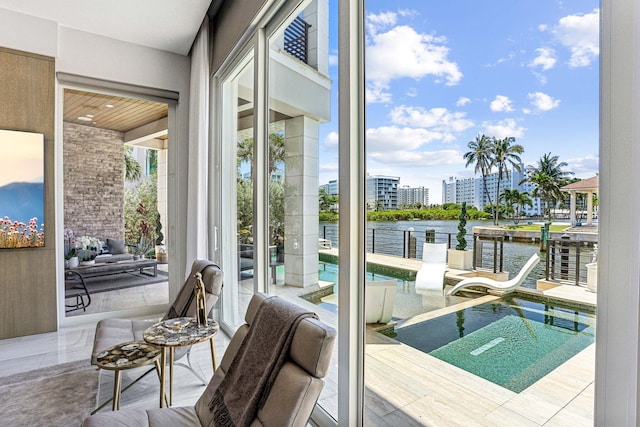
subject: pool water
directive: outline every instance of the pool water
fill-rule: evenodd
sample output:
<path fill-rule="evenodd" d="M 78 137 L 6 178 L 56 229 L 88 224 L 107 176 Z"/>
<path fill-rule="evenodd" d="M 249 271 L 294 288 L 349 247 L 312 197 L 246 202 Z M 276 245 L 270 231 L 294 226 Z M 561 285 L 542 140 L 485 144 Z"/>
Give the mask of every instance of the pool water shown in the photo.
<path fill-rule="evenodd" d="M 595 341 L 595 315 L 559 305 L 532 301 L 519 297 L 506 297 L 496 302 L 482 304 L 405 327 L 396 329 L 396 340 L 515 392 L 522 391 Z"/>

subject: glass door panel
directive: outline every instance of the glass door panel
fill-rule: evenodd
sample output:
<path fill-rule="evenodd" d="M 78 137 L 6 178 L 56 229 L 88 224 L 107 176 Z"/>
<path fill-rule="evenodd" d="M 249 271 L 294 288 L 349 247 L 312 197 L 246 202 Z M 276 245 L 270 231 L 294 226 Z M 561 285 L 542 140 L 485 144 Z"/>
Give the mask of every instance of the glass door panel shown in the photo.
<path fill-rule="evenodd" d="M 329 21 L 330 4 L 337 8 L 337 2 L 313 1 L 295 11 L 275 26 L 268 38 L 268 127 L 267 132 L 268 162 L 264 178 L 268 183 L 268 238 L 264 252 L 268 255 L 268 292 L 288 299 L 317 313 L 323 321 L 337 329 L 337 267 L 337 250 L 326 243 L 321 249 L 320 240 L 319 186 L 337 178 L 337 160 L 337 119 L 332 121 L 332 91 L 336 91 L 337 65 L 330 66 L 329 46 L 333 41 L 337 51 L 337 34 L 330 32 Z M 332 417 L 337 418 L 337 345 L 333 364 L 318 403 Z M 337 223 L 334 218 L 327 226 L 337 232 Z M 338 197 L 335 192 L 336 203 L 329 208 L 335 212 Z"/>
<path fill-rule="evenodd" d="M 227 226 L 221 228 L 223 247 L 235 249 L 221 252 L 222 262 L 225 273 L 225 285 L 223 289 L 222 308 L 222 324 L 232 330 L 242 323 L 246 308 L 254 288 L 254 261 L 253 257 L 254 223 L 253 213 L 254 209 L 253 138 L 253 118 L 254 110 L 253 101 L 254 63 L 251 53 L 222 84 L 223 107 L 222 130 L 222 179 L 223 199 L 222 224 Z"/>

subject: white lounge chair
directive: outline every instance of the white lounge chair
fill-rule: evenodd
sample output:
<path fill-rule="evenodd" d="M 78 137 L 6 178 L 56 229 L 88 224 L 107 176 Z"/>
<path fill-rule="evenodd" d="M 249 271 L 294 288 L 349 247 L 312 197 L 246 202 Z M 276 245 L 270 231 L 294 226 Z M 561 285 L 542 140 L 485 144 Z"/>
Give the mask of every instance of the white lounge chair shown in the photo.
<path fill-rule="evenodd" d="M 365 323 L 387 323 L 391 321 L 397 290 L 397 283 L 394 278 L 393 280 L 387 280 L 366 282 L 365 295 Z"/>
<path fill-rule="evenodd" d="M 422 265 L 416 276 L 416 290 L 435 290 L 442 291 L 444 288 L 444 279 L 446 267 L 447 247 L 447 243 L 424 243 L 423 248 Z"/>
<path fill-rule="evenodd" d="M 473 277 L 465 279 L 455 285 L 452 289 L 448 291 L 447 295 L 452 295 L 464 288 L 472 286 L 483 286 L 492 289 L 510 292 L 514 290 L 523 283 L 526 278 L 537 264 L 539 263 L 540 259 L 538 254 L 534 253 L 516 276 L 512 279 L 505 281 L 499 281 L 484 277 Z"/>

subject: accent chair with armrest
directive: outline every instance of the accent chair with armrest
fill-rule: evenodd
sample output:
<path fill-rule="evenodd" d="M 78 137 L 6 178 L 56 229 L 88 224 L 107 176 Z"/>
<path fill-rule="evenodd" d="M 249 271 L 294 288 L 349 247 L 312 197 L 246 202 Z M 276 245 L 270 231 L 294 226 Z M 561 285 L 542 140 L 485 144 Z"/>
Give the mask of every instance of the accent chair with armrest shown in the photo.
<path fill-rule="evenodd" d="M 220 402 L 224 402 L 222 415 L 226 415 L 226 407 L 234 407 L 233 402 L 241 406 L 250 400 L 257 403 L 241 414 L 243 421 L 235 424 L 254 427 L 265 426 L 282 426 L 305 427 L 324 384 L 322 378 L 326 376 L 330 363 L 336 334 L 335 330 L 311 316 L 299 317 L 296 326 L 289 328 L 286 339 L 277 341 L 285 343 L 279 346 L 271 340 L 262 345 L 279 348 L 270 358 L 283 361 L 260 372 L 260 377 L 271 379 L 255 393 L 247 392 L 248 383 L 253 381 L 254 375 L 244 375 L 246 371 L 262 365 L 263 353 L 259 347 L 265 336 L 287 327 L 277 328 L 266 313 L 285 307 L 298 307 L 282 299 L 257 293 L 251 298 L 245 317 L 246 323 L 237 330 L 229 344 L 220 364 L 204 392 L 193 407 L 141 409 L 127 409 L 116 412 L 103 412 L 84 419 L 83 427 L 129 426 L 146 426 L 150 427 L 217 426 L 220 413 Z M 228 409 L 229 413 L 238 414 L 234 409 Z"/>
<path fill-rule="evenodd" d="M 205 288 L 206 307 L 210 310 L 216 303 L 220 295 L 223 284 L 223 272 L 217 265 L 207 260 L 195 260 L 190 273 L 169 310 L 162 320 L 179 317 L 195 317 L 198 309 L 194 292 L 195 274 L 200 271 Z M 155 322 L 153 321 L 112 318 L 99 321 L 97 325 L 91 359 L 91 364 L 96 364 L 97 355 L 108 348 L 121 343 L 131 341 L 141 341 L 145 330 Z M 189 346 L 175 348 L 175 361 L 186 355 L 189 363 Z M 204 385 L 207 381 L 190 367 L 190 363 L 186 366 Z"/>

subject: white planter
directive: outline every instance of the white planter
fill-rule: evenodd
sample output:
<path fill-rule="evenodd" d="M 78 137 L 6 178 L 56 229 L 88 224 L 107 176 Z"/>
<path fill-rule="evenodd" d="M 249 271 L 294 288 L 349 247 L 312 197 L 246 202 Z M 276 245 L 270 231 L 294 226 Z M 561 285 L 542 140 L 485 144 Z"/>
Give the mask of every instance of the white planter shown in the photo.
<path fill-rule="evenodd" d="M 473 251 L 468 250 L 464 250 L 448 249 L 448 260 L 447 264 L 449 268 L 453 269 L 464 270 L 472 270 L 473 264 Z"/>
<path fill-rule="evenodd" d="M 79 263 L 79 258 L 77 257 L 73 257 L 66 261 L 68 269 L 69 268 L 74 268 L 78 267 Z"/>
<path fill-rule="evenodd" d="M 586 263 L 587 273 L 587 289 L 592 292 L 597 292 L 597 263 L 588 263 L 587 265 Z"/>

